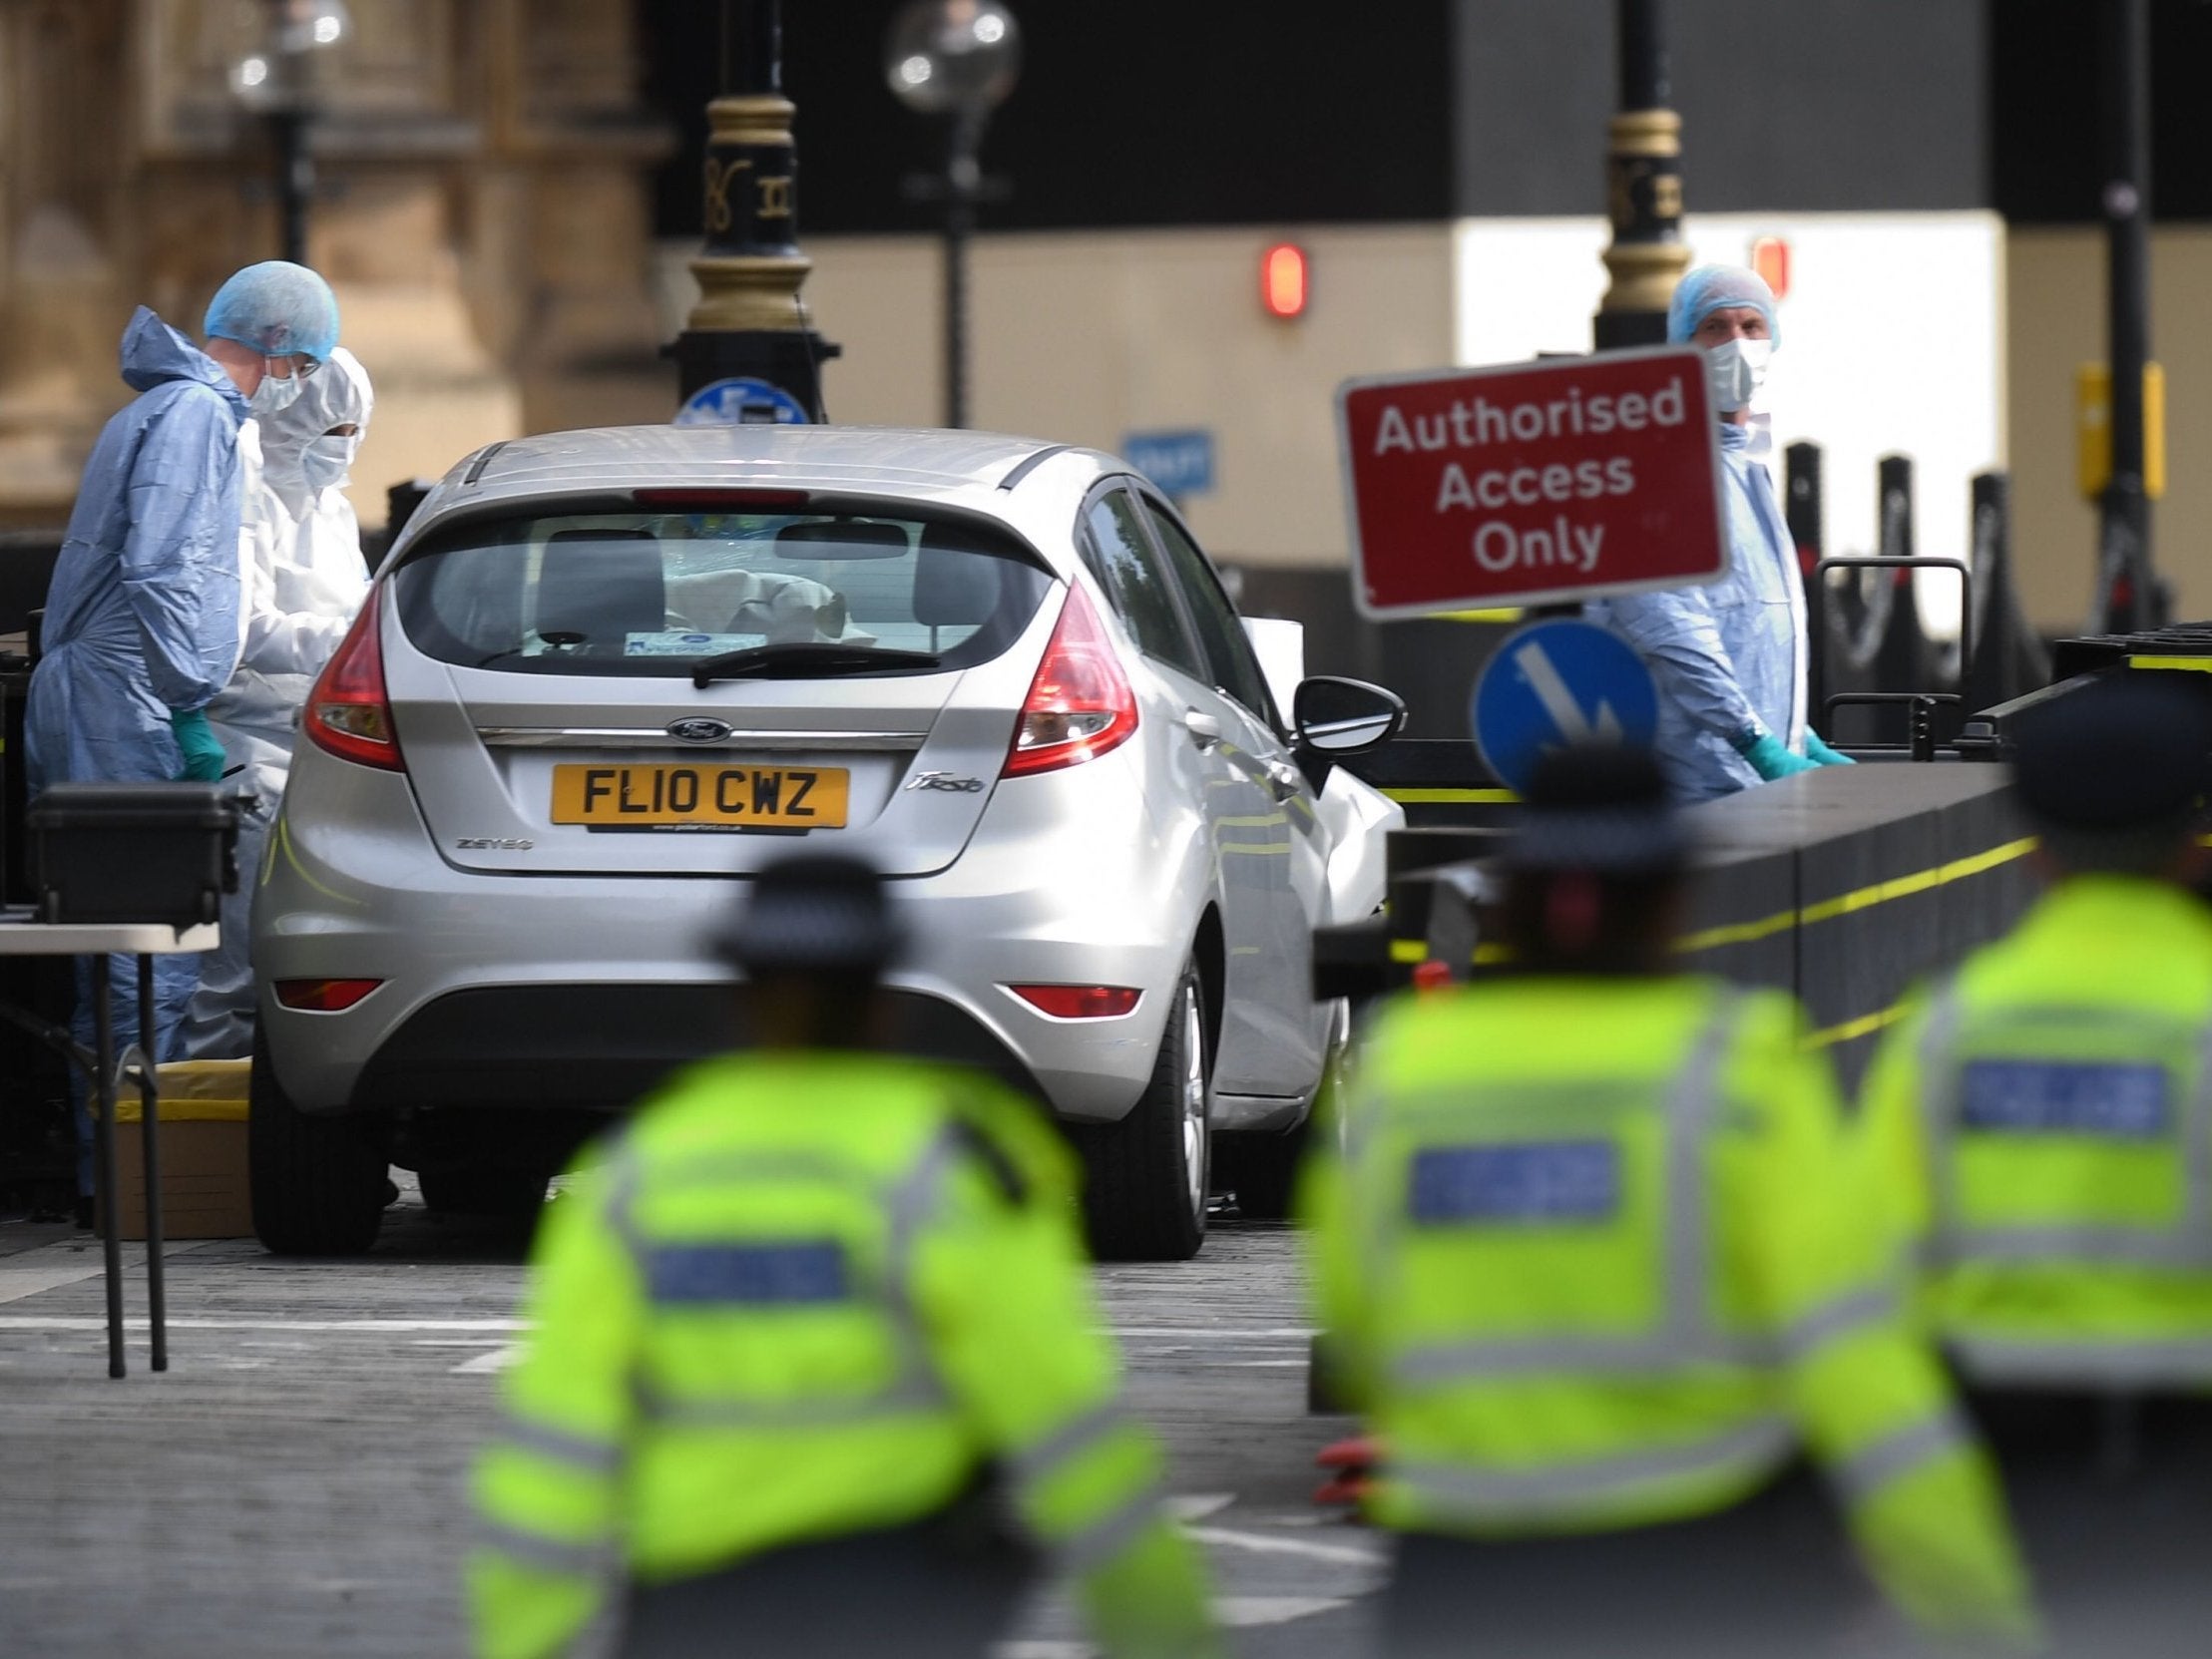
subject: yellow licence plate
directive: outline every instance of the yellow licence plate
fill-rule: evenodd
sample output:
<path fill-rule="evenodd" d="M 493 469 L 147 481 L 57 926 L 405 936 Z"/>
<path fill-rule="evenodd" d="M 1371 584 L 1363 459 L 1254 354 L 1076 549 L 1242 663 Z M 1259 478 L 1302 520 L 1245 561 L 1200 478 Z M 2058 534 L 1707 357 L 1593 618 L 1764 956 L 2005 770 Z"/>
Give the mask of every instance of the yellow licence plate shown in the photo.
<path fill-rule="evenodd" d="M 687 763 L 622 765 L 556 764 L 554 771 L 551 815 L 554 822 L 602 828 L 841 828 L 848 822 L 849 773 L 843 768 L 796 767 Z"/>

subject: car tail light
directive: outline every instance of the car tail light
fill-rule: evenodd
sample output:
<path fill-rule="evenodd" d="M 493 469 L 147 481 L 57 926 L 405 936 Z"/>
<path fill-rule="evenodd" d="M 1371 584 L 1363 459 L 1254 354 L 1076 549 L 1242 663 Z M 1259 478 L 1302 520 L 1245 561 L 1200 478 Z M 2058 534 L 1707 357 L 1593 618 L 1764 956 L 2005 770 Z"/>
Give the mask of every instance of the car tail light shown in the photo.
<path fill-rule="evenodd" d="M 282 980 L 274 982 L 273 991 L 279 1005 L 288 1010 L 324 1013 L 342 1012 L 358 1004 L 384 982 L 373 979 L 328 979 L 324 980 Z"/>
<path fill-rule="evenodd" d="M 1122 1017 L 1134 1011 L 1142 995 L 1139 989 L 1106 986 L 1055 985 L 1017 985 L 1007 987 L 1021 999 L 1046 1014 L 1060 1019 L 1102 1019 Z"/>
<path fill-rule="evenodd" d="M 380 590 L 372 590 L 353 623 L 311 689 L 302 718 L 303 731 L 320 747 L 338 757 L 364 765 L 395 771 L 405 770 L 386 690 L 380 642 Z"/>
<path fill-rule="evenodd" d="M 1082 588 L 1071 585 L 1060 619 L 1030 688 L 1004 770 L 1009 777 L 1048 772 L 1093 759 L 1118 746 L 1135 731 L 1139 718 L 1134 693 L 1094 607 Z"/>

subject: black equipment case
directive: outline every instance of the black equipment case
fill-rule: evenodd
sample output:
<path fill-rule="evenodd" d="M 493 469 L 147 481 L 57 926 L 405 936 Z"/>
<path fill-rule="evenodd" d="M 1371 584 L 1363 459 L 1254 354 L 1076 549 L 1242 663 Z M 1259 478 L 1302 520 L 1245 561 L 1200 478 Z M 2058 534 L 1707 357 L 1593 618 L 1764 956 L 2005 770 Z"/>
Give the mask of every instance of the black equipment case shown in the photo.
<path fill-rule="evenodd" d="M 236 891 L 236 814 L 218 784 L 193 782 L 147 783 L 92 782 L 53 785 L 28 805 L 27 818 L 32 886 L 39 919 L 50 924 L 158 923 L 181 928 L 219 921 L 221 895 Z"/>

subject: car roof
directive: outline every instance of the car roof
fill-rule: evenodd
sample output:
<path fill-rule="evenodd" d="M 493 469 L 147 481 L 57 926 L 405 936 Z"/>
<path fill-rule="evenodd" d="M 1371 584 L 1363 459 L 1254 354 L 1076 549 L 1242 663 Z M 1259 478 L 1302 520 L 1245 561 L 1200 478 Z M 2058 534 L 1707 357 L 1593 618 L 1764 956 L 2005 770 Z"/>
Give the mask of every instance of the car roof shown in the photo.
<path fill-rule="evenodd" d="M 464 490 L 473 501 L 661 486 L 819 485 L 864 492 L 937 494 L 996 490 L 1023 464 L 1071 448 L 1032 438 L 965 430 L 811 425 L 655 425 L 563 431 L 516 439 L 476 452 L 448 473 L 437 494 Z"/>

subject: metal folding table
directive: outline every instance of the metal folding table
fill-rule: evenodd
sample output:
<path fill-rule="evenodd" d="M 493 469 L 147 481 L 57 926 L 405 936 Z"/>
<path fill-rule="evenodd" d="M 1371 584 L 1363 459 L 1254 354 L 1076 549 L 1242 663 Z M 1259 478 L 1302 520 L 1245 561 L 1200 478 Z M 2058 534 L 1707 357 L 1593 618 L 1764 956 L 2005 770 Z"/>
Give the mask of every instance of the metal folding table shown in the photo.
<path fill-rule="evenodd" d="M 135 1068 L 141 1099 L 148 1284 L 152 1370 L 168 1370 L 159 1151 L 159 1116 L 155 1065 L 142 1040 L 117 1056 L 111 999 L 111 954 L 136 956 L 141 1035 L 153 1003 L 153 958 L 158 955 L 202 953 L 220 945 L 219 926 L 210 924 L 179 930 L 164 924 L 45 924 L 27 907 L 0 908 L 0 955 L 92 957 L 96 1043 L 88 1052 L 70 1032 L 0 999 L 0 1016 L 58 1052 L 86 1076 L 94 1116 L 96 1199 L 103 1239 L 110 1378 L 125 1377 L 123 1298 L 114 1124 L 120 1073 Z"/>

